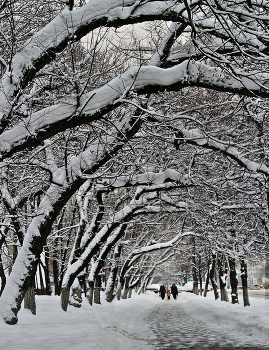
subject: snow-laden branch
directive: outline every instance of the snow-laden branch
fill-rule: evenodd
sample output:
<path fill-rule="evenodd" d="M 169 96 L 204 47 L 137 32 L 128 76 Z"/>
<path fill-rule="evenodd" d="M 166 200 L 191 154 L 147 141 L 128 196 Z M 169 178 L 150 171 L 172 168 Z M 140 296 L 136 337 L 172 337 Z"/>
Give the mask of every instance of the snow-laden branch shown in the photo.
<path fill-rule="evenodd" d="M 157 19 L 178 20 L 178 15 L 185 11 L 185 4 L 177 4 L 173 1 L 147 1 L 143 2 L 136 0 L 101 0 L 93 0 L 78 9 L 70 12 L 67 7 L 60 13 L 48 24 L 38 32 L 31 37 L 25 44 L 15 55 L 12 60 L 11 66 L 5 73 L 1 81 L 0 100 L 0 120 L 8 115 L 13 99 L 21 88 L 25 87 L 37 72 L 55 57 L 55 53 L 60 52 L 67 46 L 70 41 L 76 41 L 93 30 L 101 26 L 107 26 L 116 27 L 132 23 L 140 22 Z M 193 6 L 201 0 L 191 0 L 189 6 Z"/>
<path fill-rule="evenodd" d="M 218 37 L 227 40 L 229 40 L 235 44 L 241 45 L 247 47 L 255 48 L 261 50 L 261 51 L 266 49 L 266 47 L 259 38 L 265 39 L 266 33 L 267 32 L 263 32 L 259 29 L 254 30 L 252 26 L 248 26 L 247 30 L 243 30 L 243 22 L 241 27 L 237 28 L 229 22 L 221 21 L 215 17 L 209 18 L 204 18 L 201 16 L 193 15 L 193 23 L 201 33 L 202 29 L 206 32 L 211 34 L 218 38 Z M 262 14 L 256 17 L 258 17 L 268 23 L 269 18 L 262 18 Z M 239 12 L 238 14 L 239 18 L 240 16 Z"/>
<path fill-rule="evenodd" d="M 183 32 L 187 25 L 178 23 L 171 23 L 171 24 L 166 33 L 161 43 L 157 49 L 157 50 L 150 60 L 149 65 L 157 66 L 161 66 L 162 63 L 167 60 L 171 50 L 171 48 L 176 38 Z"/>
<path fill-rule="evenodd" d="M 154 188 L 154 192 L 152 192 L 151 186 L 145 187 L 142 186 L 137 188 L 136 192 L 132 200 L 122 209 L 109 218 L 108 218 L 107 222 L 86 245 L 84 243 L 84 250 L 79 258 L 75 261 L 73 263 L 69 262 L 68 266 L 63 282 L 63 287 L 68 287 L 72 283 L 74 278 L 84 267 L 90 260 L 94 253 L 99 250 L 100 245 L 104 243 L 109 237 L 112 232 L 123 223 L 129 220 L 135 213 L 135 212 L 144 208 L 147 213 L 151 213 L 150 212 L 147 207 L 148 203 L 154 199 L 158 198 L 158 190 L 163 190 L 162 184 L 153 186 Z M 178 185 L 175 183 L 170 185 L 170 187 L 175 187 Z M 87 236 L 87 232 L 84 234 Z"/>
<path fill-rule="evenodd" d="M 170 247 L 172 247 L 180 240 L 185 237 L 193 236 L 197 236 L 197 233 L 191 232 L 192 231 L 188 231 L 186 232 L 181 232 L 169 241 L 167 242 L 152 244 L 148 246 L 139 248 L 132 251 L 131 255 L 138 255 L 152 252 L 158 250 Z M 132 265 L 132 259 L 130 262 L 130 265 Z"/>
<path fill-rule="evenodd" d="M 244 209 L 249 210 L 257 210 L 259 207 L 258 203 L 249 203 L 243 204 L 245 203 L 240 204 L 236 204 L 226 205 L 225 204 L 212 201 L 212 204 L 220 208 L 218 209 L 221 210 L 240 210 Z"/>
<path fill-rule="evenodd" d="M 121 225 L 109 236 L 101 250 L 98 257 L 92 266 L 91 271 L 89 275 L 89 281 L 93 281 L 96 274 L 100 269 L 102 262 L 103 262 L 112 246 L 121 238 L 126 227 Z M 185 237 L 185 235 L 189 235 L 192 233 L 184 234 L 180 233 L 171 240 L 169 242 L 163 243 L 152 244 L 152 245 L 134 250 L 134 254 L 139 255 L 139 256 L 144 253 L 166 248 L 168 247 L 172 247 L 181 237 Z M 179 202 L 179 206 L 182 210 L 182 208 L 186 209 L 186 202 Z M 146 213 L 151 213 L 151 210 L 147 204 L 145 209 Z M 169 204 L 175 206 L 175 201 L 169 203 Z M 144 191 L 139 191 L 142 192 Z M 154 208 L 153 211 L 154 213 Z"/>
<path fill-rule="evenodd" d="M 90 193 L 91 185 L 92 187 L 92 182 L 88 180 L 78 189 L 76 196 L 76 201 L 78 209 L 79 215 L 79 223 L 78 228 L 72 250 L 70 254 L 69 260 L 72 261 L 74 260 L 76 255 L 78 255 L 78 251 L 80 251 L 81 242 L 84 232 L 89 230 L 90 225 L 88 221 L 87 208 L 88 210 L 89 201 L 92 197 Z"/>
<path fill-rule="evenodd" d="M 140 288 L 139 289 L 138 294 L 140 294 L 140 291 L 145 287 L 146 287 L 145 283 L 147 283 L 148 279 L 153 273 L 157 266 L 161 265 L 162 264 L 174 256 L 174 252 L 170 253 L 168 252 L 172 249 L 170 248 L 168 248 L 161 256 L 158 261 L 154 261 L 153 265 L 151 266 L 146 274 L 143 279 L 143 281 Z"/>
<path fill-rule="evenodd" d="M 0 150 L 2 159 L 7 157 L 16 152 L 40 143 L 40 141 L 68 128 L 98 119 L 109 111 L 115 108 L 127 100 L 121 100 L 121 98 L 128 89 L 138 93 L 151 92 L 164 89 L 171 90 L 179 90 L 187 86 L 197 86 L 246 95 L 251 95 L 256 94 L 262 96 L 269 96 L 269 91 L 261 86 L 267 86 L 269 78 L 269 73 L 257 74 L 246 74 L 238 71 L 242 77 L 238 78 L 233 78 L 219 68 L 211 67 L 200 62 L 191 61 L 187 60 L 176 66 L 167 69 L 151 66 L 134 67 L 128 70 L 124 73 L 113 79 L 102 87 L 85 94 L 81 98 L 81 105 L 77 110 L 77 102 L 76 98 L 70 98 L 66 101 L 57 105 L 51 106 L 32 114 L 29 118 L 24 120 L 2 134 L 0 138 Z"/>
<path fill-rule="evenodd" d="M 100 190 L 108 188 L 111 189 L 123 187 L 135 186 L 140 185 L 153 184 L 157 185 L 162 184 L 166 182 L 176 181 L 185 184 L 188 182 L 188 176 L 185 174 L 169 168 L 164 171 L 156 172 L 158 173 L 150 172 L 146 172 L 142 174 L 132 174 L 124 176 L 112 177 L 110 178 L 106 177 L 102 177 L 101 181 L 102 185 L 98 185 L 98 189 Z"/>
<path fill-rule="evenodd" d="M 155 212 L 155 207 L 149 207 L 149 203 L 159 198 L 159 191 L 164 190 L 163 184 L 159 185 L 147 186 L 138 187 L 131 201 L 123 207 L 124 208 L 115 213 L 108 218 L 102 228 L 89 240 L 85 244 L 83 236 L 83 250 L 80 256 L 74 261 L 69 260 L 68 266 L 63 280 L 62 301 L 62 307 L 65 311 L 67 307 L 65 295 L 68 294 L 69 289 L 77 275 L 82 271 L 96 253 L 99 253 L 99 259 L 96 260 L 91 278 L 93 279 L 95 271 L 97 271 L 100 264 L 100 259 L 103 259 L 104 257 L 115 243 L 121 238 L 126 228 L 127 222 L 138 212 L 141 214 L 148 214 L 152 213 L 151 208 L 153 208 L 153 212 Z M 170 188 L 176 187 L 179 185 L 175 182 L 170 184 Z M 88 238 L 88 232 L 85 232 L 84 236 Z M 152 187 L 156 190 L 152 193 Z M 102 246 L 101 254 L 100 251 L 100 247 Z M 174 242 L 173 239 L 171 244 Z"/>
<path fill-rule="evenodd" d="M 139 257 L 143 254 L 152 252 L 170 247 L 173 247 L 178 241 L 187 236 L 197 236 L 197 233 L 191 232 L 183 232 L 185 233 L 180 232 L 179 234 L 174 237 L 174 238 L 167 242 L 153 244 L 148 246 L 142 247 L 132 251 L 132 252 L 129 257 L 128 261 L 128 265 L 121 270 L 127 269 L 131 266 L 133 265 L 133 264 L 137 259 Z"/>
<path fill-rule="evenodd" d="M 88 280 L 93 282 L 95 277 L 98 272 L 99 272 L 104 260 L 106 259 L 107 255 L 111 249 L 114 244 L 121 239 L 125 230 L 127 226 L 126 223 L 125 225 L 121 225 L 109 236 L 101 250 L 97 258 L 92 265 L 91 270 L 89 274 Z"/>
<path fill-rule="evenodd" d="M 121 210 L 114 214 L 108 221 L 91 240 L 84 250 L 80 257 L 75 262 L 68 264 L 67 270 L 63 280 L 63 289 L 71 285 L 75 276 L 79 273 L 90 260 L 94 253 L 99 250 L 100 244 L 104 243 L 111 233 L 120 225 L 125 221 L 131 218 L 134 212 L 139 209 L 143 207 L 151 200 L 157 197 L 157 193 L 151 193 L 140 196 L 138 199 L 133 198 L 130 203 Z M 140 187 L 136 192 L 140 192 L 141 191 Z"/>
<path fill-rule="evenodd" d="M 97 193 L 104 191 L 111 191 L 117 188 L 121 187 L 138 186 L 142 186 L 140 190 L 136 192 L 136 200 L 144 193 L 159 191 L 169 190 L 176 187 L 189 186 L 189 177 L 173 169 L 165 169 L 167 170 L 158 173 L 146 172 L 142 174 L 126 176 L 114 177 L 113 180 L 110 179 L 111 184 L 108 184 L 109 179 L 105 178 L 101 180 L 104 185 L 100 185 L 96 186 Z M 85 247 L 90 241 L 96 231 L 93 230 L 96 228 L 96 216 L 99 214 L 96 214 L 93 219 L 91 223 L 81 239 L 80 249 L 83 251 Z M 162 199 L 169 205 L 171 205 L 176 208 L 175 211 L 179 209 L 186 210 L 186 202 L 177 202 L 173 201 L 168 197 L 163 198 L 164 195 L 162 195 Z M 143 213 L 159 212 L 161 209 L 155 206 L 152 207 L 148 205 L 146 209 L 144 208 L 135 212 L 139 215 Z"/>
<path fill-rule="evenodd" d="M 45 194 L 41 202 L 36 214 L 29 226 L 23 242 L 23 245 L 19 252 L 13 267 L 12 271 L 0 300 L 0 311 L 6 323 L 13 324 L 17 323 L 17 314 L 30 281 L 36 270 L 36 266 L 44 244 L 49 233 L 52 225 L 63 206 L 68 200 L 79 188 L 86 180 L 83 177 L 83 172 L 88 172 L 92 173 L 96 171 L 112 157 L 124 144 L 130 138 L 136 133 L 140 125 L 139 123 L 132 123 L 131 118 L 126 117 L 125 121 L 117 126 L 121 136 L 115 135 L 106 138 L 106 146 L 109 147 L 109 155 L 106 148 L 96 148 L 86 150 L 79 155 L 68 165 L 67 169 L 64 167 L 58 169 L 54 172 L 53 178 L 58 181 L 53 182 Z M 122 136 L 122 140 L 118 139 Z"/>
<path fill-rule="evenodd" d="M 269 177 L 269 168 L 264 164 L 253 161 L 247 158 L 239 151 L 238 151 L 236 147 L 232 146 L 230 142 L 222 140 L 221 141 L 207 136 L 199 129 L 190 129 L 188 130 L 182 126 L 180 129 L 178 136 L 184 140 L 184 142 L 190 143 L 198 146 L 215 150 L 222 153 L 227 156 L 235 160 L 239 165 L 248 170 L 252 172 L 256 172 L 264 174 Z"/>

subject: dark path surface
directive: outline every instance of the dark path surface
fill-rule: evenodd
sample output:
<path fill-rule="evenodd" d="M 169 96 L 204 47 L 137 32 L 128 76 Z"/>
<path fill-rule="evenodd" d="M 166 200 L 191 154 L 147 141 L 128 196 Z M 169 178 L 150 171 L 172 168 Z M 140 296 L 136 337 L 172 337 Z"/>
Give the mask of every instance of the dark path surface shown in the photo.
<path fill-rule="evenodd" d="M 206 315 L 205 318 L 205 322 L 196 319 L 194 315 L 190 315 L 180 304 L 180 300 L 161 301 L 160 299 L 159 307 L 154 310 L 154 313 L 150 314 L 146 322 L 150 324 L 152 330 L 156 337 L 154 344 L 154 349 L 163 350 L 188 349 L 198 350 L 202 349 L 219 350 L 247 349 L 250 350 L 269 350 L 269 347 L 265 347 L 260 344 L 254 345 L 248 342 L 248 337 L 252 334 L 246 335 L 244 344 L 240 343 L 239 345 L 235 335 L 230 337 L 227 333 L 228 329 L 224 329 L 220 332 L 212 331 L 210 325 L 206 325 Z M 216 318 L 216 322 L 220 322 L 220 319 Z"/>

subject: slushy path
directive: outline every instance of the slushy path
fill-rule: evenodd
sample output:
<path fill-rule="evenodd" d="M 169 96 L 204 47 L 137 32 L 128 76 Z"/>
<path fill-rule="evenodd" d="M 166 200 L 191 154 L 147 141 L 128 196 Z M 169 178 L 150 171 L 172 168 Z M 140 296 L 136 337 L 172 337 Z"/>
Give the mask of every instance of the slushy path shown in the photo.
<path fill-rule="evenodd" d="M 199 296 L 189 295 L 181 293 L 177 300 L 169 299 L 162 300 L 159 297 L 159 302 L 146 320 L 150 325 L 151 329 L 156 337 L 153 343 L 154 349 L 168 350 L 185 349 L 193 349 L 198 350 L 202 349 L 223 350 L 242 349 L 265 350 L 269 350 L 269 342 L 264 343 L 265 334 L 263 330 L 259 330 L 259 325 L 255 326 L 247 325 L 247 319 L 235 318 L 233 314 L 240 305 L 230 305 L 231 310 L 229 314 L 219 309 L 215 309 L 215 305 L 221 306 L 225 302 L 216 301 L 217 304 L 212 304 L 213 308 L 210 310 L 210 304 L 204 304 L 205 298 Z M 251 316 L 250 314 L 249 322 L 253 320 Z M 268 323 L 269 321 L 269 313 L 268 315 Z M 243 325 L 246 321 L 246 326 Z"/>

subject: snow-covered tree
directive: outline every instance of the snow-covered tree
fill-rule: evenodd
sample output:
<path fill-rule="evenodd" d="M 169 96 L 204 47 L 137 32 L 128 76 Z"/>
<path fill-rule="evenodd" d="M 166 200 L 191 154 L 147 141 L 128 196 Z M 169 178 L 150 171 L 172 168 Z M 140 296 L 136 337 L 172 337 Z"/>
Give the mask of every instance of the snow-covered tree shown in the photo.
<path fill-rule="evenodd" d="M 161 170 L 167 166 L 166 155 L 172 155 L 171 146 L 180 158 L 173 164 L 176 169 L 181 161 L 192 172 L 189 160 L 190 150 L 203 148 L 225 156 L 229 161 L 204 153 L 198 160 L 200 167 L 194 168 L 207 185 L 199 200 L 205 199 L 209 187 L 206 178 L 213 179 L 212 171 L 230 162 L 236 177 L 243 168 L 263 189 L 267 189 L 268 167 L 256 146 L 264 140 L 258 125 L 246 124 L 246 118 L 253 115 L 253 107 L 244 103 L 241 111 L 238 96 L 250 97 L 254 106 L 258 105 L 257 101 L 268 97 L 268 75 L 266 68 L 268 61 L 268 5 L 266 1 L 183 0 L 160 1 L 112 0 L 70 1 L 63 7 L 63 1 L 38 2 L 6 1 L 0 6 L 1 15 L 0 39 L 3 44 L 0 54 L 1 77 L 0 88 L 0 145 L 3 192 L 2 228 L 8 225 L 21 239 L 21 247 L 0 300 L 0 310 L 7 323 L 14 324 L 24 296 L 32 281 L 40 255 L 55 222 L 68 201 L 87 181 L 93 182 L 111 173 L 130 172 L 126 149 L 136 151 L 140 142 L 140 159 L 137 154 L 134 171 L 150 160 Z M 180 103 L 180 91 L 186 94 L 192 88 L 198 88 L 200 99 L 211 89 L 221 102 L 220 107 L 209 101 L 207 107 L 194 104 L 194 108 L 187 108 L 186 100 Z M 134 24 L 154 21 L 157 25 L 156 34 L 146 31 L 150 51 L 145 49 L 145 41 L 129 34 L 117 41 L 123 26 L 132 26 L 133 34 L 139 30 Z M 145 147 L 145 138 L 139 139 L 139 132 L 148 134 L 148 141 L 167 145 L 158 155 Z M 171 108 L 165 101 L 169 92 L 178 92 L 177 108 Z M 226 204 L 224 197 L 209 205 L 222 209 Z M 259 194 L 260 218 L 267 225 L 268 217 L 262 211 L 262 202 Z M 216 158 L 220 164 L 216 167 L 204 166 Z M 227 167 L 218 179 L 227 181 Z M 245 195 L 240 198 L 239 206 L 247 206 Z M 195 188 L 190 194 L 190 201 L 199 195 Z M 263 130 L 267 130 L 267 118 L 263 119 Z M 206 118 L 203 118 L 203 108 L 207 108 Z M 154 56 L 148 54 L 155 48 Z M 213 106 L 213 116 L 209 113 Z"/>

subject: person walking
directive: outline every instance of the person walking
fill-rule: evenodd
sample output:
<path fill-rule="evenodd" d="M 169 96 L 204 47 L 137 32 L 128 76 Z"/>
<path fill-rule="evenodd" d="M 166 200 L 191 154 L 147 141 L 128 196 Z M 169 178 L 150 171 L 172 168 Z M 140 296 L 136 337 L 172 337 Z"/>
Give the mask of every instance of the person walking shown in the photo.
<path fill-rule="evenodd" d="M 167 295 L 167 299 L 170 300 L 170 290 L 168 289 L 166 293 Z"/>
<path fill-rule="evenodd" d="M 178 295 L 178 290 L 176 285 L 174 283 L 171 287 L 171 292 L 173 296 L 174 299 L 176 299 Z"/>
<path fill-rule="evenodd" d="M 166 291 L 165 286 L 163 284 L 160 286 L 160 290 L 159 290 L 161 298 L 162 298 L 163 301 L 165 296 Z"/>

